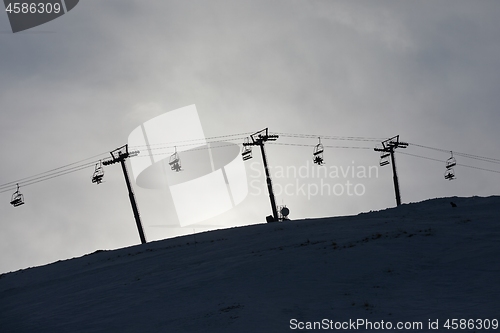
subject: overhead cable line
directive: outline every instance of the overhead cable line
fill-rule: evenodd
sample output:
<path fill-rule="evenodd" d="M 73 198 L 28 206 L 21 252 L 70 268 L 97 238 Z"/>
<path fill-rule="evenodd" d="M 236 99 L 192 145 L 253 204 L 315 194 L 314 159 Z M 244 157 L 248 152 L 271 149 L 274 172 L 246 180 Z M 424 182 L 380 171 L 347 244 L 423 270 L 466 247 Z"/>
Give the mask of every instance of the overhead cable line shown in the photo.
<path fill-rule="evenodd" d="M 141 150 L 141 147 L 144 151 L 146 149 L 151 151 L 156 150 L 174 149 L 176 147 L 183 147 L 194 146 L 199 147 L 202 142 L 198 143 L 194 143 L 178 144 L 174 142 L 170 143 L 166 143 L 156 144 L 157 145 L 163 145 L 165 146 L 155 147 L 150 147 L 154 145 L 131 146 L 129 147 L 136 149 Z M 233 139 L 224 141 L 224 142 L 231 141 L 240 141 L 244 139 L 246 137 L 240 137 Z M 206 141 L 205 144 L 221 142 L 222 141 Z M 204 149 L 208 149 L 208 147 L 204 147 L 206 148 L 201 148 Z M 199 148 L 193 148 L 193 150 L 197 149 Z M 153 154 L 154 155 L 157 153 Z"/>
<path fill-rule="evenodd" d="M 207 145 L 211 143 L 222 142 L 242 141 L 250 132 L 208 137 L 204 139 L 195 139 L 161 143 L 139 146 L 133 146 L 134 149 L 142 149 L 142 153 L 137 157 L 147 157 L 171 154 L 171 151 L 167 152 L 159 152 L 162 150 L 173 149 L 177 147 L 197 146 L 188 151 L 220 148 L 233 145 L 231 144 L 212 146 Z M 88 168 L 101 161 L 109 159 L 109 157 L 103 157 L 109 153 L 105 152 L 81 160 L 26 177 L 9 182 L 0 185 L 0 193 L 11 191 L 16 188 L 16 183 L 25 186 L 34 184 Z M 328 136 L 313 134 L 301 134 L 274 132 L 272 133 L 279 135 L 283 138 L 311 139 L 316 139 L 319 137 L 324 140 L 356 141 L 363 142 L 378 142 L 380 138 L 352 136 Z M 453 151 L 454 155 L 491 163 L 500 164 L 500 159 Z M 324 145 L 324 148 L 343 149 L 350 149 L 371 150 L 372 147 L 341 145 Z M 314 147 L 316 144 L 309 144 L 278 142 L 270 142 L 271 145 L 291 146 Z M 445 149 L 427 146 L 414 143 L 408 145 L 441 152 L 449 153 L 450 149 Z M 479 170 L 497 173 L 500 173 L 500 171 L 477 167 L 469 165 L 459 164 L 458 165 Z M 432 158 L 408 153 L 398 152 L 398 153 L 435 161 L 444 162 L 441 160 Z M 200 146 L 201 142 L 205 146 Z"/>
<path fill-rule="evenodd" d="M 464 157 L 478 160 L 491 163 L 500 164 L 500 159 L 481 156 L 453 151 L 454 154 L 460 156 Z M 410 145 L 422 148 L 424 148 L 441 152 L 449 153 L 451 151 L 448 149 L 436 148 L 417 144 L 411 143 L 410 144 Z"/>
<path fill-rule="evenodd" d="M 251 133 L 239 133 L 237 134 L 225 135 L 195 139 L 175 141 L 162 143 L 157 143 L 144 145 L 140 145 L 130 146 L 130 148 L 139 149 L 143 148 L 152 149 L 161 149 L 174 147 L 195 145 L 200 143 L 204 143 L 219 142 L 215 139 L 226 139 L 223 141 L 239 141 L 243 139 Z M 155 146 L 166 146 L 161 148 L 150 148 Z M 229 139 L 231 137 L 235 138 Z M 191 144 L 187 143 L 191 142 Z"/>
<path fill-rule="evenodd" d="M 411 156 L 424 159 L 435 161 L 442 163 L 443 163 L 443 161 L 438 159 L 426 157 L 424 156 L 414 154 L 402 152 L 398 152 L 398 154 L 402 154 Z M 457 162 L 457 166 L 461 166 L 471 168 L 480 170 L 485 171 L 496 173 L 500 173 L 500 171 L 496 170 L 487 169 L 473 166 L 462 164 L 458 164 Z"/>
<path fill-rule="evenodd" d="M 71 168 L 66 170 L 61 170 L 77 164 L 103 155 L 107 153 L 100 153 L 102 154 L 95 155 L 91 157 L 75 162 L 43 172 L 36 174 L 32 176 L 26 177 L 13 181 L 0 185 L 0 189 L 7 187 L 13 187 L 16 183 L 25 184 L 36 179 L 40 179 L 41 178 L 50 176 L 59 172 L 63 172 L 77 168 L 82 166 L 82 165 Z M 85 163 L 85 167 L 91 164 L 95 164 L 95 161 L 91 162 Z M 47 176 L 40 176 L 45 175 Z"/>
<path fill-rule="evenodd" d="M 372 149 L 374 148 L 370 147 L 350 146 L 330 145 L 323 145 L 323 147 L 327 148 L 331 148 L 350 149 Z M 275 145 L 294 146 L 310 147 L 314 147 L 317 145 L 313 144 L 306 144 L 290 143 L 286 143 L 272 142 L 271 145 Z"/>
<path fill-rule="evenodd" d="M 68 171 L 69 170 L 62 171 L 56 174 L 46 175 L 48 176 L 42 177 L 38 177 L 42 179 L 33 180 L 30 180 L 20 184 L 24 186 L 27 186 L 41 182 L 61 176 L 71 173 L 86 169 L 94 166 L 94 161 L 90 164 L 73 168 Z M 8 188 L 4 188 L 4 189 L 0 191 L 0 193 L 3 193 L 12 191 L 12 189 L 15 189 L 16 185 L 12 186 L 14 187 Z"/>
<path fill-rule="evenodd" d="M 103 159 L 109 159 L 109 157 L 104 157 L 102 156 L 109 155 L 108 151 L 100 154 L 96 155 L 71 163 L 55 168 L 30 176 L 22 178 L 0 185 L 0 193 L 8 192 L 15 188 L 18 183 L 23 186 L 27 186 L 74 172 L 82 170 L 94 165 L 99 162 L 99 159 L 83 164 L 80 163 L 99 157 Z M 243 139 L 246 133 L 241 133 L 235 134 L 210 137 L 205 139 L 211 140 L 239 136 L 229 141 L 235 141 Z M 172 141 L 171 146 L 156 148 L 149 148 L 149 150 L 173 148 L 175 143 Z M 167 153 L 154 153 L 156 154 L 140 155 L 143 156 L 147 156 L 169 154 Z M 184 140 L 179 142 L 188 142 L 201 141 L 199 138 L 194 140 Z M 183 145 L 176 145 L 179 146 L 188 146 L 194 144 L 185 144 Z M 201 148 L 195 148 L 191 150 L 197 150 Z"/>
<path fill-rule="evenodd" d="M 234 146 L 234 144 L 224 144 L 226 145 L 222 145 L 207 147 L 198 147 L 190 149 L 188 152 L 194 151 L 201 150 L 213 149 L 226 147 L 230 146 Z M 154 152 L 156 153 L 145 154 L 147 153 L 142 153 L 136 156 L 137 157 L 151 157 L 165 155 L 170 155 L 173 153 L 171 152 L 164 152 L 160 153 Z M 178 147 L 180 146 L 172 146 L 168 148 L 173 148 Z M 185 150 L 184 153 L 186 153 L 186 152 Z"/>
<path fill-rule="evenodd" d="M 311 134 L 298 134 L 288 133 L 272 132 L 275 134 L 279 135 L 283 137 L 305 138 L 309 139 L 312 138 L 316 139 L 316 138 L 320 137 L 323 139 L 337 140 L 356 141 L 366 141 L 377 142 L 385 139 L 383 138 L 373 138 L 367 137 L 345 136 L 334 136 Z"/>

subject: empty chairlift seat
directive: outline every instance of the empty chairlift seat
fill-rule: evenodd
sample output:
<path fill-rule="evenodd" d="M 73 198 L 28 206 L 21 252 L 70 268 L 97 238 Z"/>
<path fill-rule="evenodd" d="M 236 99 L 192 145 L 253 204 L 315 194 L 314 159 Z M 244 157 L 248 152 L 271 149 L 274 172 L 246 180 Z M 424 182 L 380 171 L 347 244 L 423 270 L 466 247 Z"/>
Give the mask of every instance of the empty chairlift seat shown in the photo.
<path fill-rule="evenodd" d="M 19 206 L 24 204 L 24 198 L 23 194 L 21 194 L 19 190 L 19 186 L 17 183 L 17 188 L 16 192 L 14 192 L 11 198 L 10 204 L 11 204 L 15 207 Z"/>

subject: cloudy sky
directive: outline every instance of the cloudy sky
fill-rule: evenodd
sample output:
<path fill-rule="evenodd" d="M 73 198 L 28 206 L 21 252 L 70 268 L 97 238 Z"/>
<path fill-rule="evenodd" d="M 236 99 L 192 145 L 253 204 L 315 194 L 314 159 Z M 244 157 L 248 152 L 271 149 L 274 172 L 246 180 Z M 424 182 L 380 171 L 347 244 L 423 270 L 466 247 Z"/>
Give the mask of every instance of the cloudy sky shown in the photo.
<path fill-rule="evenodd" d="M 127 143 L 130 132 L 151 118 L 195 103 L 206 138 L 229 135 L 240 145 L 244 136 L 267 127 L 272 133 L 282 133 L 276 143 L 266 146 L 278 203 L 291 209 L 290 219 L 353 214 L 395 206 L 391 167 L 378 168 L 379 154 L 373 151 L 377 140 L 398 135 L 411 145 L 396 155 L 403 203 L 445 196 L 497 195 L 500 178 L 499 113 L 500 99 L 500 4 L 496 1 L 416 1 L 237 0 L 190 1 L 82 0 L 72 11 L 55 20 L 29 30 L 12 34 L 7 14 L 0 15 L 0 136 L 2 151 L 0 179 L 3 202 L 0 206 L 0 273 L 90 253 L 98 249 L 111 249 L 137 244 L 139 239 L 120 165 L 106 166 L 104 184 L 91 184 L 93 167 L 23 186 L 23 179 L 78 162 L 75 166 L 105 158 L 114 149 Z M 168 191 L 143 189 L 134 184 L 147 239 L 151 241 L 205 230 L 211 226 L 226 227 L 263 222 L 271 210 L 264 181 L 260 151 L 254 149 L 254 158 L 245 162 L 249 189 L 245 200 L 229 211 L 202 224 L 180 228 Z M 312 151 L 321 135 L 328 177 L 292 174 L 294 170 L 313 170 Z M 457 179 L 448 183 L 443 176 L 449 151 L 454 151 L 458 164 L 455 168 Z M 27 204 L 14 208 L 8 203 L 18 181 Z M 355 167 L 356 173 L 334 177 L 332 171 Z M 378 171 L 365 177 L 357 172 L 372 166 Z M 357 186 L 358 193 L 347 193 L 347 182 Z M 193 210 L 200 206 L 195 202 L 189 203 Z M 325 193 L 336 185 L 336 193 Z"/>

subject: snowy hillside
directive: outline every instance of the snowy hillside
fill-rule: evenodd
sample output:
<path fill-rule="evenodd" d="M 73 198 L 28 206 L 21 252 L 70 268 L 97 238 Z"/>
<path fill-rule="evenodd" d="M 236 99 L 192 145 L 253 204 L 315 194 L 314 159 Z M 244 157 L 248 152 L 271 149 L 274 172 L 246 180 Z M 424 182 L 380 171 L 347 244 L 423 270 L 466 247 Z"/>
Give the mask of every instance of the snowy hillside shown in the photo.
<path fill-rule="evenodd" d="M 429 320 L 434 323 L 438 320 L 439 331 L 450 331 L 444 327 L 447 319 L 474 319 L 471 327 L 458 331 L 478 331 L 479 325 L 497 325 L 500 318 L 500 196 L 482 198 L 442 198 L 354 216 L 271 223 L 202 233 L 111 251 L 99 251 L 82 257 L 6 274 L 0 275 L 0 332 L 290 332 L 315 324 L 327 328 L 357 322 L 361 331 L 382 325 L 423 325 L 414 331 L 428 331 Z"/>

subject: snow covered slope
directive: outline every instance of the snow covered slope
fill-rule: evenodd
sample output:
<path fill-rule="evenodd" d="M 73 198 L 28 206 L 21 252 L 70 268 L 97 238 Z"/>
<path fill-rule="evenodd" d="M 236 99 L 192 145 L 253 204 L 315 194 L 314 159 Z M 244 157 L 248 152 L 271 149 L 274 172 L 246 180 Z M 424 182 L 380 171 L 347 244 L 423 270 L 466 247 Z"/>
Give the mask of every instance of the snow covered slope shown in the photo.
<path fill-rule="evenodd" d="M 354 216 L 294 221 L 256 225 L 215 231 L 172 239 L 111 251 L 98 251 L 89 255 L 48 265 L 0 275 L 0 332 L 289 332 L 316 323 L 316 327 L 333 328 L 358 321 L 360 330 L 369 330 L 368 321 L 373 325 L 412 325 L 422 322 L 422 331 L 428 331 L 429 320 L 443 330 L 447 319 L 500 319 L 500 196 L 482 198 L 442 198 Z"/>

